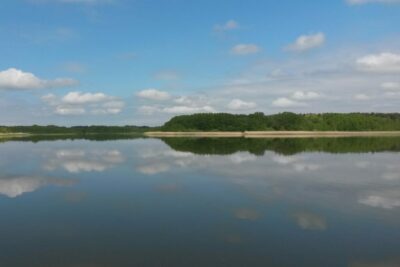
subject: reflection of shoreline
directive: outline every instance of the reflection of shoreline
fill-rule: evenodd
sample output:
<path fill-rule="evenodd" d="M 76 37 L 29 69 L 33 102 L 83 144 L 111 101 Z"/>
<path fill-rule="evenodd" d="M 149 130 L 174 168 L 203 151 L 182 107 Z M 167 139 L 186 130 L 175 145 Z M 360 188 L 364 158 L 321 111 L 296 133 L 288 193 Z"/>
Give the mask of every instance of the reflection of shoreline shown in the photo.
<path fill-rule="evenodd" d="M 145 135 L 151 137 L 234 137 L 257 138 L 299 138 L 322 137 L 373 137 L 396 136 L 400 136 L 400 131 L 255 131 L 233 132 L 221 132 L 215 131 L 217 132 L 146 132 Z"/>
<path fill-rule="evenodd" d="M 382 152 L 392 151 L 396 152 L 400 152 L 400 137 L 357 137 L 335 138 L 278 138 L 195 138 L 187 137 L 185 138 L 161 138 L 161 140 L 173 149 L 182 152 L 189 152 L 201 155 L 230 155 L 239 152 L 248 152 L 255 155 L 264 155 L 265 151 L 272 151 L 279 154 L 288 155 L 292 155 L 304 152 L 346 153 L 359 153 Z"/>
<path fill-rule="evenodd" d="M 131 140 L 135 139 L 146 138 L 145 136 L 140 133 L 125 133 L 117 134 L 119 133 L 111 134 L 92 133 L 80 134 L 35 134 L 19 133 L 21 134 L 13 133 L 8 134 L 0 134 L 0 141 L 3 142 L 11 141 L 26 142 L 34 142 L 49 141 L 72 140 L 78 140 L 101 141 L 124 140 Z"/>

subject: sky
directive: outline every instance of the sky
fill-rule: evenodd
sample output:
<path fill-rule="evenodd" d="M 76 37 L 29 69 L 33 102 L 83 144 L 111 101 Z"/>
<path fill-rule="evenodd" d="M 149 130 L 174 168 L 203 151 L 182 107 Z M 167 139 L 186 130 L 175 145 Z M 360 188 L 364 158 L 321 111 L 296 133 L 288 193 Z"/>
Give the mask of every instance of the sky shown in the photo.
<path fill-rule="evenodd" d="M 305 1 L 289 0 L 104 0 L 1 0 L 0 6 L 0 125 L 100 125 L 159 125 L 176 115 L 206 112 L 225 112 L 243 114 L 258 112 L 273 114 L 286 111 L 301 113 L 338 112 L 400 112 L 400 0 L 309 0 Z"/>

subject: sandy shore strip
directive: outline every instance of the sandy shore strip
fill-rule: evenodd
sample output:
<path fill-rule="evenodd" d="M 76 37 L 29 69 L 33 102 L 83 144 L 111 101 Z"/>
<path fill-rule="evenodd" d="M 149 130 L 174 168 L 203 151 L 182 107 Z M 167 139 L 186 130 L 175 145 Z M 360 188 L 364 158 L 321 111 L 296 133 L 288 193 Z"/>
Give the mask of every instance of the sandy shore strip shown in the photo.
<path fill-rule="evenodd" d="M 206 137 L 237 138 L 241 137 L 248 138 L 302 138 L 325 137 L 381 137 L 400 136 L 400 131 L 359 131 L 355 132 L 345 131 L 247 131 L 243 132 L 149 132 L 143 133 L 149 137 Z"/>

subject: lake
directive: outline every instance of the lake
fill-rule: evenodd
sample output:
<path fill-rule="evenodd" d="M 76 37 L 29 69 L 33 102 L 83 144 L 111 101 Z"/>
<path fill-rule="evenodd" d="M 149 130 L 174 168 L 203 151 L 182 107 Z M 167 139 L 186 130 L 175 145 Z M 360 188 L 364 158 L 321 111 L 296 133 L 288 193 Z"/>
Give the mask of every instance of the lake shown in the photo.
<path fill-rule="evenodd" d="M 39 137 L 34 139 L 14 140 L 0 142 L 0 267 L 65 267 L 204 266 L 341 267 L 400 267 L 400 138 L 274 139 L 232 139 L 182 138 L 160 139 L 141 138 L 133 139 L 104 138 L 51 140 Z"/>

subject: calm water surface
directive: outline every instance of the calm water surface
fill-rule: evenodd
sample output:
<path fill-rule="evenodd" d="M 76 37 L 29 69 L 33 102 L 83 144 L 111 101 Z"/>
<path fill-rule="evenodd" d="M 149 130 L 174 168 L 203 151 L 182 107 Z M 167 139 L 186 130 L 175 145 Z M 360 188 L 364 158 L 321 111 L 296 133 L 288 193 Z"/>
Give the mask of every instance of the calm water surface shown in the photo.
<path fill-rule="evenodd" d="M 102 141 L 74 140 L 30 142 L 15 141 L 0 143 L 0 267 L 54 267 L 208 266 L 337 267 L 400 267 L 400 140 L 391 138 L 381 139 L 358 139 L 249 140 L 243 139 L 143 139 Z"/>

